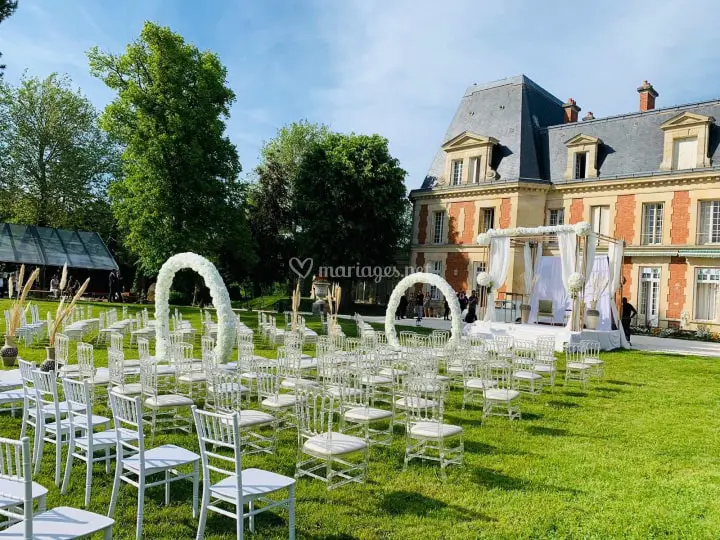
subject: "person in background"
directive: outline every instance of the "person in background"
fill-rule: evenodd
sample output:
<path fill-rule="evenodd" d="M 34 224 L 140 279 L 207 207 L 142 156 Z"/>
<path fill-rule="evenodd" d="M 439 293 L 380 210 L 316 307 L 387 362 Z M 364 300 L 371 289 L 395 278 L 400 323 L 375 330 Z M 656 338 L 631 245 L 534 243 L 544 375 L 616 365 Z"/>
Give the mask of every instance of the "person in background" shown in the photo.
<path fill-rule="evenodd" d="M 430 317 L 430 303 L 431 297 L 430 299 L 430 294 L 426 294 L 428 295 L 425 295 L 423 307 L 424 309 L 424 316 L 426 317 Z"/>
<path fill-rule="evenodd" d="M 637 311 L 632 304 L 629 303 L 626 297 L 623 297 L 621 307 L 621 319 L 624 333 L 629 344 L 631 335 L 630 329 L 630 325 L 632 317 L 636 315 Z"/>
<path fill-rule="evenodd" d="M 59 294 L 59 279 L 57 274 L 54 274 L 51 279 L 49 288 L 50 294 L 53 298 L 57 298 Z"/>
<path fill-rule="evenodd" d="M 464 291 L 460 291 L 458 294 L 458 299 L 460 304 L 461 312 L 465 310 L 468 306 L 468 300 Z"/>
<path fill-rule="evenodd" d="M 444 300 L 444 320 L 449 320 L 450 310 L 449 304 L 446 298 Z"/>
<path fill-rule="evenodd" d="M 477 319 L 476 311 L 477 305 L 477 297 L 473 291 L 468 301 L 468 312 L 464 321 L 468 323 L 474 323 Z"/>
<path fill-rule="evenodd" d="M 116 294 L 117 300 L 119 303 L 123 303 L 123 299 L 122 295 L 123 289 L 122 283 L 123 279 L 122 275 L 119 270 L 116 273 Z"/>
<path fill-rule="evenodd" d="M 420 326 L 421 324 L 424 311 L 424 295 L 421 289 L 416 295 L 415 307 L 416 313 L 416 326 Z"/>
<path fill-rule="evenodd" d="M 400 299 L 396 313 L 396 319 L 404 319 L 407 313 L 408 301 L 407 296 L 403 295 Z"/>
<path fill-rule="evenodd" d="M 115 296 L 117 284 L 117 277 L 114 270 L 112 270 L 109 275 L 109 279 L 108 284 L 109 287 L 108 302 L 112 302 L 115 300 Z"/>

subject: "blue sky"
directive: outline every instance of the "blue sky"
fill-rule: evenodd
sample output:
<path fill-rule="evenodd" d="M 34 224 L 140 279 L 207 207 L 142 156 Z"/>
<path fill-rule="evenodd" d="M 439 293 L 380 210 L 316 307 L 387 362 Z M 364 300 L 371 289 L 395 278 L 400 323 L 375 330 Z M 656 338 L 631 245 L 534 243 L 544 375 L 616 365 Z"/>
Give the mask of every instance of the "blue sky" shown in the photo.
<path fill-rule="evenodd" d="M 113 93 L 89 75 L 85 53 L 91 46 L 118 53 L 137 36 L 145 19 L 171 27 L 200 48 L 215 51 L 229 70 L 229 83 L 237 95 L 227 133 L 238 147 L 245 173 L 257 164 L 259 147 L 282 125 L 302 118 L 328 124 L 337 131 L 381 134 L 389 139 L 391 150 L 408 172 L 406 184 L 411 189 L 419 187 L 466 86 L 524 73 L 563 100 L 573 96 L 582 108 L 598 117 L 638 110 L 637 86 L 647 78 L 659 92 L 658 107 L 720 97 L 720 33 L 716 30 L 717 6 L 714 0 L 563 2 L 456 0 L 234 0 L 122 0 L 19 0 L 18 12 L 0 25 L 0 44 L 8 82 L 16 83 L 24 70 L 41 77 L 55 71 L 67 73 L 99 109 L 113 98 Z"/>

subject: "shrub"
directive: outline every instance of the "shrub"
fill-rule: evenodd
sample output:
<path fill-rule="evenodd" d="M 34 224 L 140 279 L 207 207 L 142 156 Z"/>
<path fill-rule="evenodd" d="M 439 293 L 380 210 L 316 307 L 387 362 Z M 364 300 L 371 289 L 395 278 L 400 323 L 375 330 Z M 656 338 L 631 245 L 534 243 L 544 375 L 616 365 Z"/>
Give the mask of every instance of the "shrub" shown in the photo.
<path fill-rule="evenodd" d="M 171 290 L 169 297 L 169 304 L 173 305 L 182 306 L 187 306 L 191 305 L 192 301 L 192 296 L 188 293 L 179 291 Z"/>

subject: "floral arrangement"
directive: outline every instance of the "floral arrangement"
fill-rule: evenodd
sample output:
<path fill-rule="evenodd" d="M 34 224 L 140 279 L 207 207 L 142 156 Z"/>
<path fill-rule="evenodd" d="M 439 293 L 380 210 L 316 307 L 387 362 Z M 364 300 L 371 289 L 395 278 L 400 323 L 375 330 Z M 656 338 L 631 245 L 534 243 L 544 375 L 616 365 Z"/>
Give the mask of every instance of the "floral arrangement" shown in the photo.
<path fill-rule="evenodd" d="M 204 257 L 194 253 L 187 252 L 174 255 L 167 260 L 161 268 L 157 278 L 155 295 L 156 339 L 156 355 L 161 358 L 165 358 L 168 353 L 169 337 L 169 299 L 171 287 L 175 274 L 180 270 L 188 268 L 193 270 L 202 276 L 211 294 L 213 304 L 217 310 L 218 328 L 217 342 L 214 351 L 218 362 L 227 362 L 231 355 L 236 333 L 236 318 L 232 308 L 229 295 L 224 283 L 214 264 Z"/>
<path fill-rule="evenodd" d="M 479 234 L 476 242 L 480 245 L 489 245 L 493 237 L 506 237 L 527 236 L 553 234 L 567 232 L 572 232 L 581 237 L 588 236 L 592 231 L 591 225 L 587 222 L 581 222 L 571 225 L 545 226 L 530 228 L 523 227 L 503 229 L 492 229 L 484 233 Z"/>
<path fill-rule="evenodd" d="M 485 287 L 489 289 L 494 289 L 494 283 L 490 275 L 486 272 L 482 272 L 477 275 L 476 280 L 477 284 L 482 287 Z"/>
<path fill-rule="evenodd" d="M 400 347 L 395 330 L 395 315 L 401 299 L 407 289 L 419 283 L 428 284 L 439 289 L 445 297 L 451 311 L 451 337 L 447 345 L 453 347 L 457 345 L 462 333 L 462 325 L 460 305 L 455 292 L 445 279 L 438 275 L 431 273 L 420 272 L 410 274 L 401 280 L 393 290 L 386 309 L 385 320 L 385 332 L 388 345 L 398 351 Z"/>
<path fill-rule="evenodd" d="M 24 282 L 25 266 L 22 264 L 18 276 L 17 283 L 15 283 L 12 276 L 9 278 L 8 287 L 10 298 L 15 298 L 12 303 L 10 310 L 10 317 L 8 323 L 8 328 L 7 335 L 15 337 L 18 329 L 20 328 L 22 315 L 30 305 L 25 306 L 26 299 L 33 284 L 37 279 L 39 275 L 39 267 L 34 270 L 26 282 Z M 17 298 L 15 297 L 16 290 L 19 294 Z"/>
<path fill-rule="evenodd" d="M 48 332 L 49 346 L 52 347 L 55 345 L 55 338 L 64 321 L 73 310 L 78 300 L 82 297 L 90 283 L 90 278 L 87 278 L 75 294 L 71 301 L 66 304 L 64 295 L 61 299 L 56 312 L 55 318 L 53 320 L 49 311 L 48 314 Z M 63 275 L 60 286 L 61 291 L 65 288 L 67 272 L 67 264 L 63 269 Z"/>
<path fill-rule="evenodd" d="M 578 272 L 573 272 L 568 278 L 568 284 L 567 282 L 569 292 L 574 295 L 580 292 L 583 288 L 585 281 L 583 275 Z"/>
<path fill-rule="evenodd" d="M 300 285 L 299 279 L 293 292 L 291 301 L 292 301 L 291 308 L 292 306 L 292 315 L 291 319 L 292 323 L 292 331 L 296 331 L 298 326 L 298 317 L 300 302 Z"/>

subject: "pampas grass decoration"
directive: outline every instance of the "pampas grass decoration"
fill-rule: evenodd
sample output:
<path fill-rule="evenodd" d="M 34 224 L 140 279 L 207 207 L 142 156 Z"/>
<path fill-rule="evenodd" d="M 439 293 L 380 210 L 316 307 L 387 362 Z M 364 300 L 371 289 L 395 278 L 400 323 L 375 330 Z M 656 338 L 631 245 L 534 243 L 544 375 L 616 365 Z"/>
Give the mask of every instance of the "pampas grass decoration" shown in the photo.
<path fill-rule="evenodd" d="M 296 331 L 297 329 L 298 318 L 300 302 L 300 284 L 298 279 L 298 281 L 292 295 L 292 331 Z"/>
<path fill-rule="evenodd" d="M 78 300 L 82 297 L 88 286 L 91 278 L 87 278 L 70 302 L 67 306 L 64 298 L 61 298 L 57 311 L 55 320 L 52 323 L 49 329 L 48 337 L 50 347 L 54 346 L 55 342 L 55 338 L 58 331 L 65 318 L 72 312 Z"/>
<path fill-rule="evenodd" d="M 10 318 L 8 332 L 8 336 L 15 336 L 17 331 L 20 327 L 22 314 L 25 312 L 25 302 L 32 286 L 38 278 L 40 270 L 38 267 L 34 270 L 25 284 L 22 286 L 26 266 L 22 265 L 20 270 L 16 289 L 13 286 L 12 278 L 10 278 L 9 285 L 10 296 L 14 296 L 14 290 L 21 292 L 19 298 L 13 301 L 10 312 Z"/>
<path fill-rule="evenodd" d="M 59 288 L 61 292 L 66 288 L 67 284 L 67 263 L 65 263 L 63 267 L 63 268 L 59 285 Z"/>

